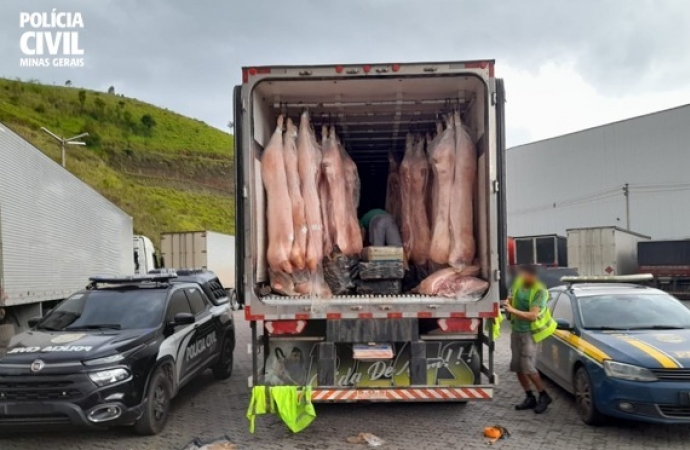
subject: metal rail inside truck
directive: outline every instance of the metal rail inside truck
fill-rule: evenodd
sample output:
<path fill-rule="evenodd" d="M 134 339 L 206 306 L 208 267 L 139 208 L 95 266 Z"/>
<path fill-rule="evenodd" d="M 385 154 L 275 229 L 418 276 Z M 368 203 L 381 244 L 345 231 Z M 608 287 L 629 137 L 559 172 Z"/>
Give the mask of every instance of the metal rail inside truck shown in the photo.
<path fill-rule="evenodd" d="M 499 299 L 506 298 L 504 280 L 506 256 L 504 98 L 503 81 L 494 77 L 494 60 L 479 61 L 391 64 L 247 67 L 242 70 L 242 84 L 234 88 L 234 123 L 236 168 L 237 292 L 251 327 L 252 374 L 248 385 L 311 385 L 313 402 L 402 401 L 463 401 L 492 399 L 497 378 L 494 372 L 494 342 L 484 326 L 499 314 Z M 481 277 L 490 283 L 487 292 L 478 300 L 469 302 L 458 299 L 409 294 L 379 296 L 287 297 L 270 293 L 266 257 L 267 242 L 266 203 L 259 158 L 276 126 L 277 116 L 283 114 L 297 121 L 306 107 L 317 130 L 324 123 L 335 123 L 344 146 L 357 165 L 361 184 L 359 214 L 385 203 L 389 149 L 402 156 L 407 131 L 433 131 L 436 121 L 446 112 L 459 109 L 478 151 L 478 186 L 475 197 L 475 236 Z M 389 350 L 376 357 L 370 352 L 360 355 L 356 350 L 363 345 Z"/>

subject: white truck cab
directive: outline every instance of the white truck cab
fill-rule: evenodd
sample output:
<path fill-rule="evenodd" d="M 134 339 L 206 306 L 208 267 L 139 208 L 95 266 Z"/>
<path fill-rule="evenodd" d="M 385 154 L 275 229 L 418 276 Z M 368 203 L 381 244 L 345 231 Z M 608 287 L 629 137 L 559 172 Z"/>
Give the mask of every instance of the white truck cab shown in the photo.
<path fill-rule="evenodd" d="M 134 273 L 138 275 L 143 275 L 149 273 L 149 271 L 160 267 L 158 256 L 155 251 L 155 248 L 152 242 L 148 237 L 141 235 L 134 235 L 133 238 Z"/>

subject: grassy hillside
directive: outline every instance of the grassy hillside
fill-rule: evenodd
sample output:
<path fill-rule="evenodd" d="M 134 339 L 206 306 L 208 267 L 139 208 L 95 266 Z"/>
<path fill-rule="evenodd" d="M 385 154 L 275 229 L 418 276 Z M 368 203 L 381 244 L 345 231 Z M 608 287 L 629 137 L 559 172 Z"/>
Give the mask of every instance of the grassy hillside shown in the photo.
<path fill-rule="evenodd" d="M 160 233 L 166 231 L 188 231 L 205 229 L 234 234 L 234 209 L 233 140 L 232 136 L 196 120 L 120 95 L 68 87 L 51 86 L 0 78 L 0 121 L 33 144 L 60 164 L 60 144 L 40 129 L 44 126 L 59 135 L 69 137 L 88 131 L 87 146 L 68 146 L 67 169 L 112 201 L 134 218 L 135 233 L 149 236 L 158 247 Z"/>

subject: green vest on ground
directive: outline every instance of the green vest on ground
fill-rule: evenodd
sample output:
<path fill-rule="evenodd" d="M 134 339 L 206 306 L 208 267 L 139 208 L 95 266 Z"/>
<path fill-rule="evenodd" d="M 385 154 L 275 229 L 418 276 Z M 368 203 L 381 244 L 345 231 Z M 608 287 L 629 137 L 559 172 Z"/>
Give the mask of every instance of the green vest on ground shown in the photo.
<path fill-rule="evenodd" d="M 540 310 L 540 312 L 536 320 L 529 323 L 529 330 L 535 342 L 540 342 L 553 334 L 557 327 L 557 323 L 553 319 L 548 308 L 544 305 Z M 545 286 L 540 283 L 536 283 L 529 289 L 528 300 L 529 311 L 538 293 L 542 293 L 544 300 L 548 299 L 548 292 Z M 523 286 L 523 280 L 519 278 L 515 280 L 512 289 L 512 306 L 516 308 L 516 300 Z"/>
<path fill-rule="evenodd" d="M 273 414 L 277 413 L 292 432 L 297 433 L 308 427 L 317 415 L 311 400 L 312 391 L 310 386 L 305 387 L 289 386 L 253 386 L 249 406 L 246 416 L 249 420 L 250 433 L 254 433 L 256 416 L 269 413 Z"/>

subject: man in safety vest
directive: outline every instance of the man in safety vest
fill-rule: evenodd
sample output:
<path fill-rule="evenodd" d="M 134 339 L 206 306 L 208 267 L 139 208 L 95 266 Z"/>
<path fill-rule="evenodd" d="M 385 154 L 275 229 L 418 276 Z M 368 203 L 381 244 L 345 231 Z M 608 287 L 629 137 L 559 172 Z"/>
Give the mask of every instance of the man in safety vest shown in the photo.
<path fill-rule="evenodd" d="M 545 390 L 536 366 L 538 343 L 552 334 L 556 328 L 556 323 L 552 318 L 546 305 L 548 298 L 548 292 L 543 284 L 538 280 L 536 268 L 531 266 L 524 266 L 519 269 L 517 276 L 514 280 L 509 299 L 504 304 L 505 310 L 509 315 L 512 327 L 511 340 L 512 359 L 510 365 L 510 370 L 517 373 L 518 380 L 526 393 L 526 397 L 523 402 L 514 407 L 518 410 L 525 410 L 532 409 L 538 414 L 545 412 L 552 399 Z M 535 387 L 539 394 L 538 400 L 531 389 L 530 382 Z"/>

